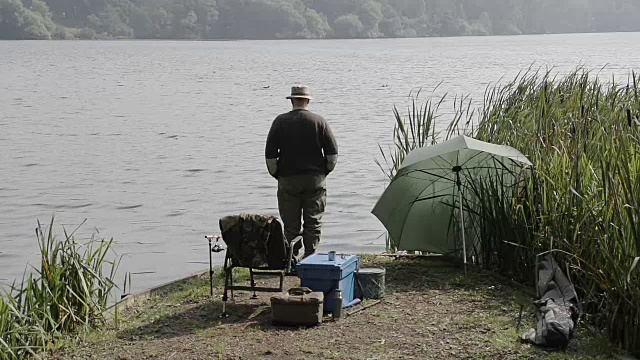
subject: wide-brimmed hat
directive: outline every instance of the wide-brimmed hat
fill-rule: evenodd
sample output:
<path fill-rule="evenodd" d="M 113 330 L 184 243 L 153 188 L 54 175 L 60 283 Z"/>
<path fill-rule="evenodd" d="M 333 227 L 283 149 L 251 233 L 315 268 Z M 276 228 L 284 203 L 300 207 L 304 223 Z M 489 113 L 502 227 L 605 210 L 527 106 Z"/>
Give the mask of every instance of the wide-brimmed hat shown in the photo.
<path fill-rule="evenodd" d="M 310 93 L 309 88 L 305 85 L 295 85 L 291 87 L 291 95 L 286 97 L 288 99 L 299 98 L 312 100 L 313 99 L 310 95 Z"/>

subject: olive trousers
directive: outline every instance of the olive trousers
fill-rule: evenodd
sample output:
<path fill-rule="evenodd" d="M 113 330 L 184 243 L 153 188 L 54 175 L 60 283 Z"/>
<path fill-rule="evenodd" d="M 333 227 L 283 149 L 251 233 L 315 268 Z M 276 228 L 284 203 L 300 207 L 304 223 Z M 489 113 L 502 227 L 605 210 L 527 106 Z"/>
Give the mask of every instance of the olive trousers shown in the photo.
<path fill-rule="evenodd" d="M 315 253 L 321 237 L 322 218 L 326 204 L 326 176 L 322 175 L 300 175 L 298 176 L 280 177 L 278 180 L 278 194 L 277 192 L 279 212 L 284 225 L 285 237 L 290 241 L 299 235 L 302 227 L 302 231 L 305 257 Z"/>

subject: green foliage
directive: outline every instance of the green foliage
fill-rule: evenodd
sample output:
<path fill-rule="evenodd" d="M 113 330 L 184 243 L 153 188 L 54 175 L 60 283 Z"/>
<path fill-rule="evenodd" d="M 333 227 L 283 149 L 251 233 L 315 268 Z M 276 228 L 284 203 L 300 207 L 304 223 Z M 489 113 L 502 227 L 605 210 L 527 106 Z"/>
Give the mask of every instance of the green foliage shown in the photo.
<path fill-rule="evenodd" d="M 47 40 L 52 38 L 57 34 L 56 29 L 57 27 L 51 19 L 51 14 L 46 3 L 39 0 L 32 0 L 30 8 L 25 7 L 20 0 L 0 0 L 0 39 L 10 39 Z"/>
<path fill-rule="evenodd" d="M 305 13 L 305 17 L 307 28 L 308 33 L 304 38 L 326 38 L 330 34 L 332 30 L 328 23 L 326 16 L 322 15 L 316 11 L 312 9 L 307 9 Z"/>
<path fill-rule="evenodd" d="M 13 284 L 9 292 L 0 297 L 0 354 L 2 359 L 21 359 L 28 355 L 56 348 L 60 339 L 82 327 L 91 326 L 102 321 L 102 315 L 106 307 L 109 294 L 114 285 L 112 280 L 118 264 L 106 258 L 112 246 L 112 241 L 91 239 L 87 244 L 79 244 L 74 240 L 73 235 L 64 231 L 64 239 L 58 240 L 53 236 L 53 218 L 48 228 L 44 228 L 38 223 L 37 234 L 41 259 L 40 266 L 26 276 L 20 284 Z"/>
<path fill-rule="evenodd" d="M 346 15 L 343 15 L 337 18 L 334 22 L 334 29 L 336 37 L 347 38 L 355 38 L 361 36 L 364 30 L 364 26 L 356 14 L 350 14 Z"/>
<path fill-rule="evenodd" d="M 363 26 L 363 36 L 369 38 L 374 38 L 381 37 L 382 35 L 379 30 L 379 25 L 383 18 L 382 9 L 383 3 L 371 0 L 370 0 L 359 2 L 358 4 L 356 13 Z"/>
<path fill-rule="evenodd" d="M 640 2 L 633 0 L 614 0 L 605 2 L 600 0 L 331 0 L 95 0 L 78 2 L 73 0 L 0 0 L 0 38 L 8 39 L 89 38 L 259 39 L 294 38 L 356 38 L 531 34 L 576 32 L 640 31 Z M 72 28 L 76 30 L 62 31 L 58 28 Z"/>

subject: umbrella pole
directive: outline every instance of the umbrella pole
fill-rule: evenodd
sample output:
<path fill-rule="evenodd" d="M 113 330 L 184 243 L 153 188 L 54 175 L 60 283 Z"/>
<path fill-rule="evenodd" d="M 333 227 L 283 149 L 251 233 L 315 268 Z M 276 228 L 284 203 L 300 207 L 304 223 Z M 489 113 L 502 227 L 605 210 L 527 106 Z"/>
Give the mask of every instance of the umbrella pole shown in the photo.
<path fill-rule="evenodd" d="M 460 218 L 460 229 L 462 237 L 463 249 L 463 259 L 465 278 L 467 275 L 467 254 L 466 249 L 465 228 L 464 223 L 463 202 L 462 185 L 459 174 L 462 169 L 462 166 L 456 166 L 452 169 L 456 174 L 456 184 L 458 188 L 459 198 L 460 206 L 459 204 Z"/>
<path fill-rule="evenodd" d="M 463 258 L 464 268 L 465 278 L 467 275 L 467 255 L 466 248 L 465 229 L 464 222 L 463 203 L 463 198 L 462 191 L 460 185 L 458 185 L 459 194 L 460 200 L 460 206 L 459 208 L 461 220 L 461 229 L 463 248 Z"/>

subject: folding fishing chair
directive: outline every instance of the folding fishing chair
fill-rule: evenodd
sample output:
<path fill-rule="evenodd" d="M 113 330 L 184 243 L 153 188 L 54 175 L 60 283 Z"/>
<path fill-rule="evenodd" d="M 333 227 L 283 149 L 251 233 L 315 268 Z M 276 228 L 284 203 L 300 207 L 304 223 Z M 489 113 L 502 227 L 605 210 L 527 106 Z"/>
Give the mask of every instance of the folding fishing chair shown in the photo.
<path fill-rule="evenodd" d="M 225 250 L 217 243 L 221 238 L 227 246 L 224 263 L 225 282 L 223 297 L 223 316 L 226 316 L 226 303 L 228 299 L 228 293 L 229 289 L 233 298 L 233 290 L 253 291 L 253 298 L 257 298 L 256 292 L 283 292 L 284 275 L 291 275 L 298 259 L 294 256 L 294 252 L 299 250 L 302 245 L 302 235 L 290 241 L 285 238 L 283 224 L 278 218 L 252 214 L 241 214 L 232 216 L 227 216 L 218 221 L 222 236 L 205 236 L 209 241 L 210 273 L 210 281 L 211 295 L 213 295 L 213 274 L 212 253 Z M 233 268 L 248 268 L 250 275 L 250 286 L 238 286 L 233 284 Z M 280 276 L 279 287 L 257 287 L 253 275 L 263 275 Z M 212 240 L 217 240 L 213 247 Z"/>

